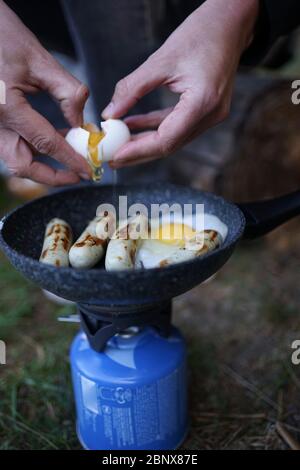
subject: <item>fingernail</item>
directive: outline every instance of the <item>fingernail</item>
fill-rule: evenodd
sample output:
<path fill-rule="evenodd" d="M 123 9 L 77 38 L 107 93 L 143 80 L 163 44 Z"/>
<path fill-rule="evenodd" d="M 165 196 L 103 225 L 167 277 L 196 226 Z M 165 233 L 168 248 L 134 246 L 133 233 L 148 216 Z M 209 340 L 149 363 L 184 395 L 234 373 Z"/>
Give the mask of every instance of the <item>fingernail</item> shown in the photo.
<path fill-rule="evenodd" d="M 91 176 L 87 173 L 80 173 L 79 175 L 81 179 L 88 180 L 92 179 L 91 178 Z"/>
<path fill-rule="evenodd" d="M 113 102 L 110 102 L 104 110 L 103 109 L 102 115 L 104 118 L 108 118 L 112 116 L 114 111 L 114 106 Z"/>

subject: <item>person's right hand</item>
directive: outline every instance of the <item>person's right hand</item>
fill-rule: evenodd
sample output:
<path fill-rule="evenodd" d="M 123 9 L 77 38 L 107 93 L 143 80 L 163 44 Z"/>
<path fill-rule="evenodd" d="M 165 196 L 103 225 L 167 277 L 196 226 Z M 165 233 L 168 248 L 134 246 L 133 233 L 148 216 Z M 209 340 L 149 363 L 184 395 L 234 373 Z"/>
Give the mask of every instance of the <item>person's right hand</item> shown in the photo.
<path fill-rule="evenodd" d="M 206 0 L 173 32 L 161 47 L 136 69 L 117 83 L 111 102 L 102 113 L 103 118 L 122 118 L 139 100 L 152 91 L 161 87 L 166 87 L 172 92 L 178 95 L 178 101 L 174 107 L 154 110 L 148 113 L 126 117 L 125 121 L 132 131 L 136 131 L 131 140 L 119 149 L 110 165 L 113 169 L 143 163 L 159 158 L 164 158 L 176 151 L 209 128 L 225 119 L 229 112 L 234 82 L 241 55 L 251 42 L 259 10 L 259 0 Z"/>
<path fill-rule="evenodd" d="M 59 132 L 42 116 L 32 108 L 26 99 L 25 94 L 37 92 L 41 90 L 47 91 L 58 103 L 68 123 L 73 127 L 81 125 L 83 108 L 88 96 L 88 89 L 64 69 L 42 46 L 36 38 L 24 25 L 14 13 L 0 0 L 0 78 L 6 85 L 6 104 L 0 104 L 0 156 L 9 172 L 15 176 L 26 177 L 38 182 L 54 186 L 75 183 L 82 178 L 87 180 L 90 176 L 90 168 L 85 159 L 74 151 Z M 49 155 L 66 166 L 69 170 L 55 170 L 33 158 L 34 153 Z"/>

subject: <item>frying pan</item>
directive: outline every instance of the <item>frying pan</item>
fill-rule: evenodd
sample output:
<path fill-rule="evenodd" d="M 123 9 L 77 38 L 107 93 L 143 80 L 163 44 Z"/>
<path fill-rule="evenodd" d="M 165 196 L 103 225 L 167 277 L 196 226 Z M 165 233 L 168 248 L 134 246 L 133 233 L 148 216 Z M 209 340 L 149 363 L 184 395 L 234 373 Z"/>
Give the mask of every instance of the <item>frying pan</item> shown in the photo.
<path fill-rule="evenodd" d="M 216 195 L 190 188 L 167 184 L 152 184 L 148 186 L 101 186 L 89 183 L 62 190 L 28 203 L 16 209 L 2 219 L 0 234 L 0 246 L 16 269 L 42 288 L 67 299 L 83 304 L 102 305 L 108 308 L 135 305 L 162 303 L 187 291 L 208 278 L 221 268 L 231 255 L 238 242 L 243 238 L 253 238 L 263 235 L 294 216 L 300 214 L 300 191 L 272 200 L 240 205 L 233 204 Z M 103 263 L 91 270 L 78 270 L 71 268 L 59 268 L 39 263 L 39 259 L 46 225 L 52 217 L 58 217 L 70 222 L 75 237 L 79 236 L 89 220 L 95 216 L 97 206 L 101 203 L 113 203 L 119 195 L 128 195 L 128 205 L 135 203 L 143 203 L 149 208 L 151 203 L 204 203 L 205 212 L 218 216 L 228 227 L 228 236 L 221 247 L 201 257 L 182 263 L 165 267 L 146 270 L 111 272 L 105 271 Z"/>

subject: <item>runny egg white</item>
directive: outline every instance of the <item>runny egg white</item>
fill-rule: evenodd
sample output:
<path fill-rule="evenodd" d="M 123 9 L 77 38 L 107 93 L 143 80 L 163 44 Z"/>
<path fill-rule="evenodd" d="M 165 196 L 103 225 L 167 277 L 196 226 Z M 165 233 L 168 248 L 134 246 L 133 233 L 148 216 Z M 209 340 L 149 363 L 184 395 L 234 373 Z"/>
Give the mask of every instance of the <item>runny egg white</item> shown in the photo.
<path fill-rule="evenodd" d="M 101 179 L 102 173 L 102 163 L 105 162 L 111 161 L 118 150 L 126 143 L 130 140 L 130 132 L 127 126 L 123 121 L 115 119 L 109 119 L 106 121 L 101 122 L 101 130 L 95 124 L 85 124 L 81 127 L 74 128 L 69 131 L 66 136 L 66 140 L 74 149 L 74 150 L 87 159 L 93 171 L 93 178 L 97 180 Z"/>
<path fill-rule="evenodd" d="M 196 238 L 199 234 L 195 227 L 195 221 L 193 215 L 184 218 L 174 216 L 172 222 L 158 219 L 151 221 L 151 238 L 143 240 L 139 240 L 135 261 L 135 268 L 149 268 L 162 267 L 192 259 L 218 247 L 224 242 L 227 236 L 228 230 L 227 226 L 216 216 L 209 214 L 204 214 L 204 231 L 201 232 L 204 238 Z"/>

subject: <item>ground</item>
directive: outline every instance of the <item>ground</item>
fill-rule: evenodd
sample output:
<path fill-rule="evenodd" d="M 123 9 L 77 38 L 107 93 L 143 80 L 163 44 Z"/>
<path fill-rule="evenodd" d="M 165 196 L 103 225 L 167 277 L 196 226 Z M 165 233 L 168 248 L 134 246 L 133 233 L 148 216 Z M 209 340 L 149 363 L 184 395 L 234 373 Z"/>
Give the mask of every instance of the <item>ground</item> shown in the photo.
<path fill-rule="evenodd" d="M 183 445 L 183 449 L 282 449 L 299 446 L 300 437 L 300 367 L 291 364 L 292 342 L 300 337 L 299 249 L 287 254 L 275 256 L 271 244 L 267 241 L 242 243 L 226 266 L 211 281 L 174 300 L 174 322 L 181 330 L 186 338 L 189 354 L 189 379 L 191 428 L 187 439 Z M 80 449 L 75 432 L 75 418 L 68 358 L 69 344 L 78 328 L 74 325 L 58 323 L 57 316 L 71 311 L 70 307 L 58 307 L 46 300 L 39 289 L 25 280 L 11 267 L 6 259 L 0 256 L 0 337 L 7 342 L 7 365 L 0 367 L 0 449 Z M 7 210 L 8 199 L 11 206 L 17 204 L 1 192 L 1 212 Z"/>

